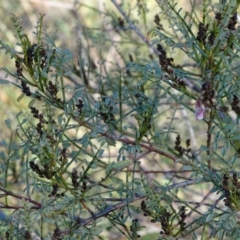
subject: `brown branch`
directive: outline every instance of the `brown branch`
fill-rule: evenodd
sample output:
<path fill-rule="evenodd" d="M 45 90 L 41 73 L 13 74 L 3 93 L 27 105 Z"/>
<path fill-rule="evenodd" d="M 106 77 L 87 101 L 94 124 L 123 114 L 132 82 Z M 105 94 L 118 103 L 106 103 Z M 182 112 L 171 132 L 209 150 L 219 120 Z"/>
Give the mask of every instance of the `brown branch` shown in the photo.
<path fill-rule="evenodd" d="M 30 198 L 25 197 L 15 194 L 10 191 L 3 189 L 5 188 L 0 187 L 0 191 L 4 192 L 7 196 L 11 196 L 16 198 L 19 199 L 24 199 L 24 200 L 29 202 L 33 204 L 38 206 L 40 209 L 42 206 L 42 204 L 38 203 L 40 202 L 35 201 Z"/>
<path fill-rule="evenodd" d="M 25 209 L 25 207 L 23 206 L 14 206 L 6 205 L 2 205 L 1 207 L 0 205 L 0 209 L 13 209 L 17 210 L 21 209 Z M 33 206 L 28 209 L 33 209 L 38 210 L 42 207 L 35 207 Z"/>
<path fill-rule="evenodd" d="M 203 205 L 204 201 L 208 198 L 208 196 L 212 194 L 212 190 L 210 190 L 204 197 L 201 201 L 202 202 L 199 202 L 195 208 L 194 209 L 194 210 L 191 210 L 187 215 L 187 217 L 190 217 L 193 212 L 195 210 L 198 208 Z"/>
<path fill-rule="evenodd" d="M 98 218 L 105 217 L 112 212 L 125 206 L 130 204 L 131 203 L 141 200 L 145 199 L 148 197 L 146 195 L 140 196 L 139 194 L 135 194 L 135 198 L 133 199 L 126 199 L 117 204 L 108 206 L 108 207 L 98 213 L 94 214 L 94 216 L 86 219 L 78 218 L 80 217 L 75 217 L 75 219 L 77 223 L 76 228 L 79 223 L 80 225 L 81 226 L 85 226 L 92 222 L 97 220 Z M 155 193 L 160 193 L 163 191 L 169 191 L 174 189 L 183 188 L 187 187 L 188 186 L 196 184 L 200 184 L 202 182 L 198 180 L 200 179 L 193 179 L 195 180 L 191 180 L 178 183 L 170 185 L 170 186 L 158 188 L 155 188 Z M 66 231 L 61 231 L 61 236 L 69 234 L 71 232 L 68 230 L 64 230 Z"/>
<path fill-rule="evenodd" d="M 178 159 L 175 156 L 150 145 L 143 143 L 137 143 L 137 141 L 132 140 L 125 138 L 113 136 L 112 134 L 106 133 L 97 133 L 99 134 L 106 137 L 111 140 L 121 142 L 129 145 L 133 145 L 133 146 L 138 144 L 142 147 L 152 152 L 154 152 L 164 156 L 174 161 L 174 162 Z M 83 126 L 89 129 L 90 130 L 92 130 L 93 127 L 88 123 L 82 121 L 81 119 L 74 117 L 74 120 L 78 122 L 80 126 Z"/>

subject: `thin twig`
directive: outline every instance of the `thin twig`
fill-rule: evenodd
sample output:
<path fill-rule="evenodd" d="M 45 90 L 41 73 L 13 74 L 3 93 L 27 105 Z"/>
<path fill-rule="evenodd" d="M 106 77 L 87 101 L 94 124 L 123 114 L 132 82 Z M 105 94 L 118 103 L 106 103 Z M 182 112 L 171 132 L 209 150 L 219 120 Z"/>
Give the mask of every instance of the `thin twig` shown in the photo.
<path fill-rule="evenodd" d="M 145 37 L 137 26 L 133 24 L 134 23 L 130 20 L 125 12 L 121 7 L 115 0 L 111 0 L 111 1 L 122 15 L 128 23 L 131 29 L 134 30 L 134 31 L 142 40 L 150 49 L 153 52 L 158 56 L 159 54 L 158 50 L 152 46 L 152 45 L 149 40 Z"/>
<path fill-rule="evenodd" d="M 204 197 L 201 201 L 201 203 L 200 201 L 194 209 L 195 210 L 201 206 L 202 206 L 205 200 L 207 200 L 208 197 L 210 197 L 208 196 L 212 194 L 212 190 L 210 190 Z M 193 212 L 193 210 L 191 210 L 187 215 L 187 217 L 190 217 Z"/>
<path fill-rule="evenodd" d="M 40 202 L 35 201 L 30 198 L 25 197 L 12 193 L 12 192 L 5 189 L 1 187 L 0 186 L 0 191 L 4 192 L 7 196 L 11 196 L 16 198 L 19 199 L 24 199 L 24 200 L 36 205 L 39 207 L 40 207 L 43 205 L 39 203 Z"/>

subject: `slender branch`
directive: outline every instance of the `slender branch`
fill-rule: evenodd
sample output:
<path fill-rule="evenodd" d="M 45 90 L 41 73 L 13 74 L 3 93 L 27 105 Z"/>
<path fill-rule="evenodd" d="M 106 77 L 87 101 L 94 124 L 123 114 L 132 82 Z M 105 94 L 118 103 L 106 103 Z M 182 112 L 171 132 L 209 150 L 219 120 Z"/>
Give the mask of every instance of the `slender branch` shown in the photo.
<path fill-rule="evenodd" d="M 139 144 L 142 147 L 152 152 L 154 152 L 164 156 L 174 161 L 174 163 L 177 159 L 177 157 L 176 157 L 171 154 L 161 150 L 152 146 L 141 142 L 137 143 L 137 141 L 132 140 L 125 138 L 127 137 L 122 138 L 122 137 L 113 136 L 112 134 L 106 133 L 98 133 L 101 135 L 106 137 L 111 140 L 121 142 L 130 145 L 135 145 Z M 74 120 L 78 122 L 80 126 L 83 126 L 91 130 L 92 130 L 93 127 L 88 123 L 83 122 L 81 119 L 75 117 Z"/>
<path fill-rule="evenodd" d="M 210 190 L 204 197 L 201 201 L 201 203 L 200 201 L 194 209 L 195 210 L 203 205 L 204 201 L 206 201 L 208 199 L 209 195 L 213 194 L 212 193 L 212 190 Z M 193 211 L 192 209 L 187 215 L 187 217 L 190 217 L 192 215 Z"/>
<path fill-rule="evenodd" d="M 5 189 L 1 187 L 0 186 L 0 191 L 4 192 L 6 195 L 14 197 L 18 199 L 23 199 L 38 206 L 39 208 L 43 205 L 39 203 L 40 202 L 35 201 L 30 198 L 25 197 L 17 195 L 17 194 L 12 193 L 12 192 Z"/>
<path fill-rule="evenodd" d="M 119 203 L 112 205 L 109 206 L 103 210 L 97 213 L 93 216 L 86 219 L 78 218 L 80 217 L 75 217 L 76 222 L 81 226 L 85 226 L 98 219 L 98 218 L 105 217 L 112 212 L 125 206 L 126 205 L 137 201 L 146 199 L 147 197 L 148 196 L 144 195 L 135 194 L 135 198 L 133 199 L 125 199 Z M 190 180 L 174 184 L 171 185 L 166 187 L 156 188 L 155 189 L 155 193 L 159 193 L 172 190 L 175 189 L 184 188 L 191 185 L 203 183 L 197 179 L 193 179 L 195 180 Z M 70 233 L 69 230 L 64 230 L 66 231 L 61 231 L 61 236 L 66 235 Z"/>
<path fill-rule="evenodd" d="M 17 206 L 3 205 L 4 206 L 0 206 L 0 209 L 13 209 L 17 210 L 21 209 L 25 209 L 25 207 L 23 206 Z M 42 207 L 35 207 L 33 206 L 28 209 L 32 209 L 31 210 L 33 209 L 38 210 Z"/>

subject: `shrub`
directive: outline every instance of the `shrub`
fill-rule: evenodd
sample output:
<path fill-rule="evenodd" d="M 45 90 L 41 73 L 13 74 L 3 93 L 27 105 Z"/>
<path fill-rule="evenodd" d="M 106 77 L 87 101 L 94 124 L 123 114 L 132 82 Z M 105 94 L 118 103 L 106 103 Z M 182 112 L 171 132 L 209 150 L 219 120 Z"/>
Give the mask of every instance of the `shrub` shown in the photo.
<path fill-rule="evenodd" d="M 24 33 L 22 24 L 16 16 L 11 17 L 16 37 L 22 50 L 18 51 L 1 41 L 1 46 L 15 63 L 15 70 L 1 69 L 17 81 L 10 82 L 23 91 L 18 100 L 25 98 L 29 99 L 28 109 L 20 112 L 15 119 L 6 119 L 6 127 L 12 133 L 9 140 L 1 139 L 1 207 L 9 216 L 2 218 L 0 237 L 7 239 L 95 239 L 112 238 L 137 239 L 158 229 L 155 239 L 197 239 L 200 235 L 204 240 L 211 237 L 236 239 L 239 235 L 240 185 L 238 181 L 240 146 L 239 142 L 240 90 L 238 66 L 240 30 L 237 26 L 239 1 L 220 1 L 216 5 L 209 1 L 204 1 L 199 14 L 195 5 L 191 4 L 191 11 L 184 11 L 172 0 L 157 0 L 160 14 L 152 17 L 143 1 L 138 1 L 137 8 L 145 24 L 150 15 L 155 24 L 146 37 L 132 16 L 113 0 L 117 13 L 106 10 L 103 24 L 111 22 L 111 29 L 106 33 L 83 28 L 78 45 L 78 53 L 74 56 L 69 50 L 57 47 L 51 37 L 43 32 L 44 15 L 40 15 L 35 32 L 35 41 L 30 41 L 30 37 Z M 95 48 L 105 50 L 109 48 L 112 52 L 99 51 L 99 56 L 92 57 L 90 51 Z M 11 125 L 13 120 L 18 122 L 16 128 Z M 10 83 L 7 78 L 0 83 Z M 151 53 L 147 58 L 147 46 Z M 121 45 L 117 45 L 117 36 Z M 77 54 L 78 61 L 73 62 Z M 87 40 L 93 45 L 86 45 Z"/>

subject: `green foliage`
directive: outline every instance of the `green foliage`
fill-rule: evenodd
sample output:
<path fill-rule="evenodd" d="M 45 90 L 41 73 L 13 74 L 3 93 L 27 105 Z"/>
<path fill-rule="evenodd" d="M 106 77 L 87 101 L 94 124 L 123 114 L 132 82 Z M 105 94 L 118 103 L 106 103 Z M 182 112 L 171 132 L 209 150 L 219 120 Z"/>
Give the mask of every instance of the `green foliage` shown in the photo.
<path fill-rule="evenodd" d="M 1 47 L 15 63 L 15 72 L 6 66 L 1 69 L 17 81 L 2 79 L 1 84 L 11 83 L 23 92 L 16 100 L 29 99 L 28 109 L 19 112 L 16 117 L 5 119 L 6 130 L 10 132 L 9 139 L 1 139 L 0 166 L 0 205 L 6 215 L 0 222 L 0 237 L 7 239 L 111 239 L 122 236 L 126 239 L 149 239 L 148 232 L 153 233 L 154 226 L 159 229 L 154 239 L 195 239 L 199 238 L 235 239 L 239 236 L 240 184 L 238 180 L 240 147 L 239 121 L 240 111 L 240 79 L 239 75 L 240 29 L 237 25 L 239 1 L 220 1 L 216 4 L 204 0 L 199 14 L 193 0 L 190 11 L 185 11 L 173 0 L 156 0 L 161 14 L 151 17 L 156 26 L 150 30 L 147 39 L 143 33 L 147 28 L 150 14 L 144 1 L 137 1 L 137 10 L 143 29 L 139 28 L 136 19 L 113 0 L 117 14 L 107 9 L 101 19 L 106 28 L 106 19 L 113 25 L 108 34 L 80 25 L 82 33 L 76 54 L 58 46 L 44 30 L 44 15 L 40 14 L 34 34 L 34 41 L 24 32 L 22 23 L 15 15 L 10 16 L 17 41 L 18 51 L 0 40 Z M 149 59 L 145 57 L 148 49 L 152 52 Z M 12 122 L 17 121 L 17 128 Z M 92 54 L 93 47 L 96 52 Z"/>

